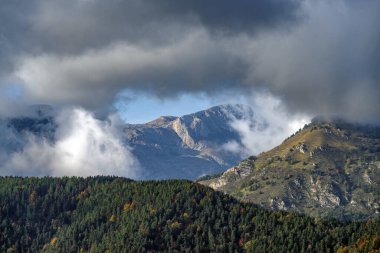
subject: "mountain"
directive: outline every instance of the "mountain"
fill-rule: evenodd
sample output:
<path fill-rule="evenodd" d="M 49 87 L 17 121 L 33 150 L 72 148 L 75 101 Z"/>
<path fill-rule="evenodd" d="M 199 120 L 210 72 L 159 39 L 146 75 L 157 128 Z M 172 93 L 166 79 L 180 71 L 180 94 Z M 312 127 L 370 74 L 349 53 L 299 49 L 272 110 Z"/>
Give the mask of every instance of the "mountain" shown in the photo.
<path fill-rule="evenodd" d="M 349 248 L 361 250 L 356 252 L 377 252 L 380 248 L 380 221 L 352 222 L 341 222 L 316 219 L 292 213 L 266 210 L 253 204 L 240 202 L 229 196 L 192 182 L 180 180 L 135 182 L 124 178 L 107 177 L 71 178 L 38 178 L 0 177 L 0 252 L 7 252 L 229 252 L 347 252 Z"/>
<path fill-rule="evenodd" d="M 26 143 L 31 135 L 39 138 L 43 138 L 51 142 L 54 141 L 54 136 L 56 128 L 56 124 L 54 121 L 54 109 L 47 105 L 35 105 L 28 107 L 25 113 L 14 117 L 0 118 L 0 158 L 2 153 L 10 153 L 14 152 L 19 151 L 23 148 Z"/>
<path fill-rule="evenodd" d="M 180 117 L 164 116 L 145 124 L 127 124 L 119 126 L 122 134 L 118 136 L 125 145 L 131 148 L 131 152 L 137 159 L 142 168 L 141 179 L 164 179 L 177 178 L 193 180 L 201 176 L 221 172 L 242 160 L 241 154 L 228 151 L 223 145 L 230 142 L 240 144 L 240 135 L 231 125 L 231 120 L 249 119 L 251 123 L 255 125 L 254 113 L 250 107 L 242 105 L 220 105 L 198 112 Z M 11 153 L 20 151 L 32 137 L 41 138 L 51 143 L 55 141 L 57 126 L 55 121 L 56 113 L 53 108 L 43 105 L 36 105 L 28 108 L 24 115 L 20 115 L 16 117 L 0 119 L 0 156 L 7 156 Z"/>
<path fill-rule="evenodd" d="M 164 116 L 145 124 L 129 124 L 124 127 L 124 131 L 128 145 L 132 147 L 132 152 L 137 158 L 142 166 L 145 170 L 144 178 L 151 179 L 161 179 L 174 178 L 195 179 L 203 175 L 221 172 L 237 163 L 243 158 L 238 154 L 230 152 L 222 148 L 223 145 L 231 141 L 240 142 L 240 136 L 238 132 L 232 128 L 230 124 L 232 119 L 243 119 L 247 118 L 251 119 L 254 117 L 253 112 L 248 106 L 240 105 L 219 105 L 206 110 L 180 117 Z"/>
<path fill-rule="evenodd" d="M 269 151 L 256 156 L 252 156 L 221 174 L 201 180 L 200 183 L 230 194 L 245 201 L 252 202 L 269 209 L 295 211 L 315 216 L 331 216 L 343 219 L 362 219 L 370 217 L 378 217 L 380 210 L 380 127 L 350 123 L 340 120 L 334 120 L 314 119 L 312 123 L 287 139 L 280 145 Z"/>

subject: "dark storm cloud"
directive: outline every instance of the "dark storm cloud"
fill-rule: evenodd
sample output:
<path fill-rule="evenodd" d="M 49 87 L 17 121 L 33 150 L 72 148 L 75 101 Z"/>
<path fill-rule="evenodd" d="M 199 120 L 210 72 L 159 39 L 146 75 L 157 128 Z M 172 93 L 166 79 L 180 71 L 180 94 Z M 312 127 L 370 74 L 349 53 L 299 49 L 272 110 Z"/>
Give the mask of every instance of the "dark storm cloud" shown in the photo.
<path fill-rule="evenodd" d="M 170 95 L 179 91 L 200 90 L 208 84 L 235 82 L 242 71 L 241 60 L 216 44 L 226 36 L 244 33 L 252 35 L 262 30 L 281 27 L 295 21 L 299 5 L 298 1 L 273 0 L 267 1 L 217 1 L 190 1 L 132 0 L 126 1 L 74 0 L 60 1 L 38 0 L 25 1 L 19 0 L 5 0 L 0 4 L 1 22 L 1 51 L 3 69 L 9 71 L 16 68 L 16 78 L 21 71 L 21 79 L 25 82 L 27 94 L 34 99 L 44 102 L 82 103 L 87 106 L 98 103 L 101 105 L 108 102 L 124 87 L 147 89 L 162 95 Z M 112 54 L 111 50 L 117 50 L 125 59 L 117 72 L 112 74 L 96 62 L 90 66 L 76 66 L 75 70 L 59 70 L 63 66 L 75 65 L 85 57 L 90 61 L 99 55 Z M 97 89 L 98 100 L 87 94 L 92 91 L 91 87 Z M 88 77 L 94 69 L 98 73 L 96 78 Z M 110 67 L 121 63 L 110 59 Z M 140 59 L 138 53 L 145 54 L 146 61 Z M 127 58 L 137 60 L 137 67 L 131 62 Z M 55 95 L 51 90 L 63 91 Z M 141 60 L 144 71 L 138 65 Z M 216 36 L 221 38 L 211 38 L 210 34 Z"/>
<path fill-rule="evenodd" d="M 291 110 L 313 114 L 334 115 L 363 120 L 379 118 L 380 110 L 377 100 L 380 94 L 379 47 L 380 43 L 379 18 L 380 2 L 374 0 L 352 1 L 305 0 L 301 1 L 272 0 L 268 1 L 226 1 L 133 0 L 125 1 L 75 0 L 59 1 L 37 0 L 32 1 L 6 0 L 0 4 L 1 20 L 1 50 L 3 76 L 22 85 L 26 99 L 41 103 L 78 104 L 94 110 L 110 104 L 117 94 L 124 89 L 138 90 L 164 97 L 190 92 L 220 93 L 229 89 L 237 90 L 264 89 L 280 97 Z"/>
<path fill-rule="evenodd" d="M 248 33 L 252 33 L 263 28 L 278 27 L 282 25 L 296 20 L 297 12 L 300 2 L 292 0 L 281 0 L 255 1 L 243 0 L 234 2 L 227 0 L 222 0 L 217 2 L 210 0 L 178 1 L 179 0 L 160 1 L 148 0 L 146 2 L 155 6 L 155 9 L 161 9 L 163 13 L 167 13 L 178 19 L 185 17 L 193 18 L 201 23 L 205 27 L 209 29 L 221 32 L 232 33 L 241 32 Z"/>
<path fill-rule="evenodd" d="M 114 0 L 105 1 L 97 0 L 69 0 L 65 1 L 51 0 L 5 0 L 0 3 L 0 57 L 1 71 L 2 86 L 10 82 L 22 84 L 28 101 L 41 103 L 78 104 L 94 109 L 110 103 L 117 93 L 125 88 L 136 89 L 156 93 L 160 96 L 171 96 L 179 92 L 214 90 L 214 85 L 230 86 L 238 82 L 247 66 L 236 54 L 224 40 L 245 34 L 252 36 L 261 31 L 277 29 L 292 23 L 297 19 L 300 4 L 297 0 L 237 1 L 223 1 L 130 0 L 126 1 Z"/>
<path fill-rule="evenodd" d="M 31 14 L 33 7 L 34 0 L 28 1 L 9 0 L 5 0 L 0 2 L 0 70 L 0 74 L 5 73 L 11 70 L 12 56 L 19 53 L 24 47 L 25 36 L 28 32 L 28 28 L 30 24 L 28 20 Z"/>
<path fill-rule="evenodd" d="M 3 0 L 0 5 L 0 9 L 2 25 L 1 32 L 3 36 L 7 41 L 8 46 L 15 46 L 19 49 L 30 50 L 34 52 L 77 53 L 84 49 L 101 47 L 117 41 L 124 41 L 144 43 L 167 43 L 180 38 L 189 27 L 201 26 L 214 33 L 223 33 L 234 34 L 241 32 L 252 34 L 263 29 L 279 27 L 296 19 L 299 2 L 295 0 L 283 0 L 249 1 L 245 0 L 233 1 L 223 0 L 219 1 L 205 0 L 181 1 L 175 0 L 129 0 L 125 1 L 115 0 L 104 1 L 96 0 L 68 0 L 64 1 L 52 0 Z"/>
<path fill-rule="evenodd" d="M 375 121 L 379 122 L 380 110 L 379 102 L 380 90 L 380 31 L 378 27 L 380 20 L 380 1 L 338 1 L 334 3 L 326 1 L 310 2 L 304 7 L 310 16 L 306 21 L 291 33 L 285 36 L 281 34 L 265 36 L 256 41 L 251 49 L 253 61 L 249 79 L 249 83 L 262 83 L 274 93 L 282 98 L 292 111 L 304 111 L 314 114 L 343 117 L 356 120 Z"/>

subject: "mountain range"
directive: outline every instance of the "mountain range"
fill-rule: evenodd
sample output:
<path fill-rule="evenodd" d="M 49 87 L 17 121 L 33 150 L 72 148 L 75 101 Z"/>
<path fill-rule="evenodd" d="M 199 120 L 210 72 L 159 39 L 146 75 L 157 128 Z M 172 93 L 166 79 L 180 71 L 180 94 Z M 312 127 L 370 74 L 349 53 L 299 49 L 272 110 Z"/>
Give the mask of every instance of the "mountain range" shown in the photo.
<path fill-rule="evenodd" d="M 164 179 L 177 178 L 193 180 L 203 175 L 219 173 L 236 164 L 244 158 L 241 154 L 227 150 L 223 145 L 230 142 L 241 144 L 240 135 L 231 125 L 232 120 L 250 119 L 255 124 L 254 113 L 250 107 L 243 105 L 221 105 L 181 117 L 163 116 L 145 124 L 126 124 L 118 126 L 121 130 L 120 141 L 129 147 L 133 155 L 139 162 L 141 168 L 140 179 Z M 11 118 L 4 118 L 0 120 L 0 128 L 2 128 L 0 139 L 2 149 L 0 153 L 7 154 L 21 151 L 28 140 L 32 136 L 46 140 L 50 143 L 54 143 L 57 128 L 54 109 L 47 105 L 36 105 L 29 108 L 27 114 Z"/>
<path fill-rule="evenodd" d="M 232 141 L 239 143 L 241 137 L 231 124 L 234 119 L 250 119 L 253 123 L 262 124 L 255 120 L 255 115 L 249 107 L 241 105 L 221 105 L 199 112 L 179 117 L 163 116 L 145 124 L 125 124 L 121 126 L 123 143 L 131 147 L 131 151 L 141 165 L 144 179 L 159 179 L 178 178 L 194 180 L 201 176 L 208 175 L 197 181 L 218 191 L 223 191 L 244 201 L 248 201 L 273 210 L 294 211 L 314 216 L 331 217 L 342 219 L 365 219 L 379 216 L 380 206 L 380 127 L 347 122 L 342 120 L 333 120 L 317 118 L 275 148 L 244 160 L 240 153 L 230 152 L 223 145 Z M 0 153 L 6 156 L 10 153 L 21 151 L 30 134 L 54 143 L 56 126 L 54 111 L 48 106 L 39 105 L 32 108 L 33 114 L 0 120 L 0 125 L 2 129 Z"/>
<path fill-rule="evenodd" d="M 251 157 L 232 167 L 220 175 L 212 176 L 201 179 L 200 183 L 234 196 L 242 200 L 254 203 L 267 208 L 278 210 L 295 211 L 315 216 L 326 216 L 344 219 L 362 219 L 379 216 L 380 208 L 380 127 L 350 123 L 340 120 L 329 120 L 317 118 L 302 129 L 288 138 L 281 144 L 273 149 Z"/>
<path fill-rule="evenodd" d="M 240 143 L 240 135 L 231 125 L 232 120 L 237 119 L 237 120 L 246 118 L 253 119 L 254 113 L 250 107 L 242 105 L 220 105 L 198 112 L 180 117 L 164 116 L 145 124 L 128 124 L 123 128 L 128 145 L 132 146 L 132 151 L 139 161 L 142 166 L 145 170 L 145 174 L 143 178 L 152 179 L 178 178 L 191 179 L 195 179 L 200 176 L 221 172 L 238 163 L 243 157 L 239 154 L 224 149 L 223 145 L 232 141 Z"/>
<path fill-rule="evenodd" d="M 0 177 L 0 251 L 9 252 L 223 252 L 376 252 L 380 250 L 379 201 L 380 169 L 380 127 L 354 124 L 339 120 L 314 119 L 312 122 L 273 149 L 255 156 L 251 156 L 221 173 L 204 177 L 196 182 L 183 180 L 158 180 L 137 181 L 115 177 L 41 177 Z M 207 172 L 207 161 L 214 161 L 216 171 L 223 169 L 217 161 L 226 166 L 241 158 L 225 156 L 227 151 L 216 153 L 222 160 L 217 159 L 215 153 L 208 153 L 210 148 L 216 150 L 225 143 L 232 140 L 238 141 L 240 136 L 230 125 L 231 118 L 253 117 L 253 112 L 242 106 L 216 106 L 204 111 L 180 117 L 162 117 L 146 124 L 123 126 L 123 137 L 136 155 L 141 152 L 140 160 L 147 159 L 146 167 L 151 163 L 163 163 L 162 167 L 151 167 L 150 177 L 168 173 L 172 176 L 192 176 Z M 31 117 L 20 117 L 2 120 L 2 125 L 11 134 L 8 139 L 16 152 L 23 147 L 22 139 L 30 134 L 54 142 L 56 125 L 53 113 L 44 108 Z M 190 167 L 195 156 L 205 160 L 203 168 Z M 180 167 L 181 163 L 170 164 L 170 161 L 190 162 L 186 167 Z M 169 160 L 159 160 L 161 154 Z"/>

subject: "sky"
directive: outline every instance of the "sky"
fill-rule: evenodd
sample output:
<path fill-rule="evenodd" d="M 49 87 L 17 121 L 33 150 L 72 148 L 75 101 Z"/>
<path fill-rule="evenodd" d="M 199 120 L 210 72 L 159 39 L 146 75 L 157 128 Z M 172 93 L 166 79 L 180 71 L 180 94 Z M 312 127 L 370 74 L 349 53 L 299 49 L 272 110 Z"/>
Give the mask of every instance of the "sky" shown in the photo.
<path fill-rule="evenodd" d="M 123 92 L 137 93 L 149 98 L 169 101 L 176 97 L 204 95 L 211 101 L 222 93 L 232 92 L 243 94 L 264 90 L 279 98 L 291 113 L 301 112 L 311 115 L 337 116 L 360 121 L 376 121 L 380 114 L 378 103 L 380 73 L 379 69 L 380 33 L 378 29 L 380 2 L 375 0 L 354 1 L 350 0 L 318 0 L 218 1 L 217 5 L 211 0 L 176 1 L 146 0 L 107 1 L 95 0 L 18 0 L 3 0 L 0 5 L 0 89 L 3 93 L 11 84 L 21 93 L 18 100 L 1 101 L 2 112 L 8 112 L 16 107 L 12 103 L 22 104 L 45 103 L 60 106 L 76 105 L 91 111 L 111 110 L 113 105 Z"/>
<path fill-rule="evenodd" d="M 141 124 L 149 122 L 161 116 L 180 116 L 193 113 L 199 111 L 206 109 L 215 105 L 217 105 L 217 101 L 213 101 L 207 98 L 207 96 L 197 95 L 182 95 L 168 99 L 162 99 L 142 94 L 124 94 L 123 95 L 128 97 L 125 99 L 120 99 L 115 101 L 114 106 L 122 120 L 127 123 L 137 124 Z"/>
<path fill-rule="evenodd" d="M 335 117 L 367 123 L 379 123 L 380 119 L 380 28 L 380 1 L 374 0 L 277 0 L 255 1 L 243 0 L 229 1 L 195 0 L 189 1 L 167 0 L 65 0 L 1 0 L 0 8 L 0 116 L 9 116 L 23 114 L 29 104 L 49 104 L 58 109 L 63 116 L 69 110 L 78 117 L 68 122 L 92 122 L 95 127 L 90 129 L 108 129 L 109 122 L 114 122 L 114 115 L 118 115 L 123 122 L 144 123 L 164 114 L 178 116 L 204 109 L 217 104 L 240 103 L 251 105 L 258 115 L 263 115 L 275 128 L 279 125 L 298 125 L 314 116 Z M 269 110 L 268 101 L 277 101 L 275 109 Z M 63 139 L 70 135 L 61 134 Z M 284 132 L 274 131 L 283 136 Z"/>

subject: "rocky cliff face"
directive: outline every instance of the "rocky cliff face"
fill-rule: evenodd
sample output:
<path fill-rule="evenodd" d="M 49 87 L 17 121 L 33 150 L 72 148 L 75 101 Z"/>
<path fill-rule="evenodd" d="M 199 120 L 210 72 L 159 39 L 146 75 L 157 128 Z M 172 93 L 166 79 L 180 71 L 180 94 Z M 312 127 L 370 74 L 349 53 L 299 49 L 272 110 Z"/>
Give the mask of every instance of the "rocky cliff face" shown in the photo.
<path fill-rule="evenodd" d="M 145 178 L 150 179 L 180 178 L 195 179 L 202 175 L 220 172 L 233 165 L 238 163 L 241 159 L 240 155 L 229 152 L 223 149 L 222 145 L 230 141 L 240 142 L 240 135 L 230 126 L 231 118 L 241 119 L 245 117 L 253 117 L 253 112 L 249 107 L 241 105 L 221 105 L 202 111 L 180 117 L 176 117 L 164 116 L 146 124 L 128 125 L 124 126 L 124 132 L 126 137 L 126 141 L 132 148 L 133 154 L 137 157 L 144 169 L 145 173 Z"/>
<path fill-rule="evenodd" d="M 256 203 L 262 206 L 277 210 L 292 210 L 316 216 L 331 216 L 343 219 L 359 219 L 378 216 L 380 211 L 380 127 L 364 126 L 338 121 L 324 121 L 316 120 L 272 150 L 261 154 L 257 157 L 251 157 L 220 175 L 200 182 L 215 189 L 224 191 L 244 200 Z"/>

